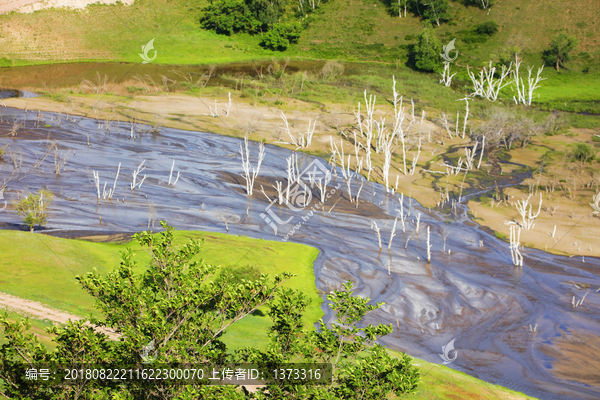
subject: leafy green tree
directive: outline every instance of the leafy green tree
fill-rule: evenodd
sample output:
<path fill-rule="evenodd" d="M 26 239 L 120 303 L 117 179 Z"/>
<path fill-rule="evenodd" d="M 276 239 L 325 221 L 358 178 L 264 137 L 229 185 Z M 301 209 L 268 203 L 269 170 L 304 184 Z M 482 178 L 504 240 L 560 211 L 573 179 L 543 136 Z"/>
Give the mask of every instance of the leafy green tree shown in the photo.
<path fill-rule="evenodd" d="M 426 6 L 423 12 L 423 17 L 432 23 L 436 23 L 439 27 L 441 21 L 447 21 L 451 19 L 449 12 L 449 4 L 448 0 L 430 0 L 425 4 Z"/>
<path fill-rule="evenodd" d="M 61 399 L 179 399 L 183 400 L 292 399 L 378 399 L 414 391 L 419 381 L 419 373 L 405 354 L 400 359 L 392 357 L 374 342 L 393 329 L 388 325 L 358 327 L 365 313 L 380 307 L 366 304 L 370 300 L 352 296 L 351 285 L 347 284 L 344 291 L 334 291 L 329 296 L 338 322 L 330 327 L 321 320 L 319 332 L 303 332 L 302 315 L 308 303 L 303 293 L 280 287 L 292 275 L 285 273 L 274 277 L 272 281 L 262 274 L 258 280 L 231 282 L 226 272 L 224 279 L 215 279 L 218 268 L 199 259 L 202 242 L 195 240 L 176 248 L 174 244 L 173 228 L 161 221 L 164 231 L 155 235 L 148 231 L 133 236 L 153 260 L 142 273 L 130 248 L 122 253 L 120 265 L 104 277 L 95 272 L 77 278 L 85 290 L 95 298 L 95 305 L 102 313 L 103 317 L 69 323 L 64 327 L 56 326 L 48 329 L 56 346 L 53 350 L 46 349 L 33 334 L 25 333 L 30 327 L 27 321 L 10 322 L 6 316 L 0 316 L 0 332 L 5 339 L 0 349 L 0 395 L 9 398 L 50 400 Z M 247 361 L 270 367 L 289 362 L 329 362 L 334 363 L 333 386 L 290 386 L 287 381 L 267 380 L 267 389 L 252 394 L 231 385 L 218 386 L 193 384 L 182 386 L 147 380 L 81 380 L 69 385 L 45 384 L 43 380 L 25 380 L 25 370 L 41 363 L 56 363 L 76 369 L 83 364 L 131 365 L 139 363 L 141 349 L 149 343 L 154 343 L 153 355 L 156 365 L 167 363 L 207 364 L 218 368 L 235 361 Z M 269 334 L 270 341 L 266 352 L 249 347 L 232 355 L 221 338 L 227 328 L 264 305 L 269 307 L 273 325 Z M 119 340 L 108 340 L 108 330 L 120 336 Z"/>
<path fill-rule="evenodd" d="M 297 43 L 300 36 L 301 28 L 299 23 L 282 23 L 274 26 L 266 33 L 264 33 L 260 43 L 261 46 L 268 49 L 278 51 L 285 51 L 291 43 Z"/>
<path fill-rule="evenodd" d="M 442 59 L 440 55 L 442 52 L 442 43 L 437 37 L 432 28 L 425 28 L 417 37 L 417 43 L 412 46 L 411 55 L 414 59 L 414 65 L 419 70 L 428 72 L 432 72 L 441 67 L 442 63 Z"/>
<path fill-rule="evenodd" d="M 210 4 L 203 9 L 199 22 L 203 28 L 214 31 L 219 34 L 229 35 L 239 32 L 256 32 L 260 25 L 260 23 L 254 16 L 246 4 L 243 0 L 219 0 Z"/>
<path fill-rule="evenodd" d="M 277 24 L 284 12 L 287 1 L 285 0 L 246 0 L 246 4 L 256 20 L 260 22 L 261 29 L 267 30 L 269 26 Z"/>
<path fill-rule="evenodd" d="M 33 232 L 36 225 L 43 226 L 47 222 L 48 216 L 48 208 L 53 200 L 53 193 L 48 190 L 42 189 L 35 193 L 31 193 L 16 203 L 15 207 L 18 215 L 24 215 L 23 222 L 29 226 L 31 232 Z"/>
<path fill-rule="evenodd" d="M 556 70 L 559 71 L 561 64 L 563 67 L 570 57 L 570 53 L 576 46 L 578 42 L 574 36 L 570 36 L 563 32 L 560 33 L 555 35 L 550 44 L 550 49 L 543 52 L 543 58 L 545 62 L 551 65 L 555 65 Z"/>

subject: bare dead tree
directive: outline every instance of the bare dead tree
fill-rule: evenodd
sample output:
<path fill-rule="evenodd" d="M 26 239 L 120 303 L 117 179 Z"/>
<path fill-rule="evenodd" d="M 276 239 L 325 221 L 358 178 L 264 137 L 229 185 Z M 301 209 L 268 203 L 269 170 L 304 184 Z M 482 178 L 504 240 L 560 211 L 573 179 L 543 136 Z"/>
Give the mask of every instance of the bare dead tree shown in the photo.
<path fill-rule="evenodd" d="M 518 99 L 515 95 L 513 98 L 516 104 L 522 104 L 527 106 L 531 106 L 534 91 L 539 88 L 538 83 L 547 78 L 541 78 L 541 74 L 543 71 L 544 66 L 540 67 L 535 78 L 532 77 L 533 66 L 528 66 L 528 72 L 527 87 L 526 87 L 522 77 L 519 76 L 520 65 L 522 61 L 516 53 L 516 66 L 514 72 L 513 83 L 517 91 Z"/>
<path fill-rule="evenodd" d="M 510 74 L 512 70 L 512 63 L 507 67 L 503 64 L 501 71 L 497 74 L 500 76 L 496 79 L 496 68 L 492 66 L 492 62 L 491 60 L 488 67 L 484 67 L 480 72 L 478 78 L 476 78 L 474 73 L 467 67 L 468 74 L 473 84 L 474 91 L 470 96 L 480 96 L 485 98 L 490 101 L 496 101 L 500 90 L 510 84 L 510 81 L 503 82 Z"/>
<path fill-rule="evenodd" d="M 229 232 L 228 224 L 231 223 L 235 222 L 239 219 L 237 215 L 233 213 L 229 207 L 228 207 L 220 209 L 217 213 L 217 216 L 224 222 L 227 232 Z"/>
<path fill-rule="evenodd" d="M 510 224 L 510 244 L 511 256 L 513 264 L 518 267 L 523 267 L 523 257 L 520 251 L 520 236 L 521 230 L 520 226 L 514 224 Z"/>
<path fill-rule="evenodd" d="M 405 232 L 405 215 L 403 211 L 403 193 L 401 193 L 401 197 L 399 200 L 400 206 L 400 210 L 396 209 L 397 213 L 398 212 L 401 219 L 402 225 L 402 230 L 404 234 Z"/>
<path fill-rule="evenodd" d="M 373 220 L 371 225 L 371 229 L 374 230 L 375 230 L 376 233 L 378 238 L 379 248 L 380 249 L 382 248 L 381 239 L 380 229 L 378 227 L 375 221 Z"/>
<path fill-rule="evenodd" d="M 444 69 L 442 73 L 440 73 L 442 76 L 439 83 L 443 83 L 446 87 L 450 87 L 452 79 L 456 74 L 457 73 L 455 73 L 451 75 L 450 72 L 450 63 L 448 62 L 444 62 Z"/>
<path fill-rule="evenodd" d="M 431 261 L 431 248 L 432 246 L 430 244 L 430 227 L 428 224 L 427 229 L 427 259 L 429 264 Z"/>
<path fill-rule="evenodd" d="M 17 136 L 17 135 L 21 129 L 25 126 L 25 123 L 23 121 L 19 120 L 14 120 L 13 123 L 11 130 L 8 134 L 8 135 L 12 137 Z"/>
<path fill-rule="evenodd" d="M 244 148 L 240 142 L 240 154 L 242 158 L 242 167 L 245 174 L 241 176 L 246 180 L 246 190 L 248 196 L 252 196 L 253 191 L 253 187 L 255 179 L 259 172 L 261 164 L 264 159 L 265 155 L 265 147 L 263 142 L 259 142 L 259 151 L 256 168 L 252 167 L 252 172 L 250 172 L 250 154 L 248 144 L 248 137 L 246 134 L 244 141 Z"/>
<path fill-rule="evenodd" d="M 175 181 L 172 183 L 171 183 L 173 172 L 175 161 L 174 159 L 173 159 L 169 177 L 168 185 L 171 186 L 171 185 L 175 186 L 180 176 L 180 171 L 177 172 L 177 175 Z"/>
<path fill-rule="evenodd" d="M 146 166 L 142 165 L 144 164 L 146 160 L 143 160 L 137 167 L 135 171 L 132 173 L 133 179 L 130 185 L 132 191 L 136 189 L 136 185 L 138 189 L 140 189 L 143 183 L 146 178 L 146 174 L 139 183 L 138 181 L 137 183 L 137 177 L 142 171 L 146 169 Z"/>
<path fill-rule="evenodd" d="M 600 213 L 600 192 L 599 192 L 592 196 L 592 203 L 590 203 L 590 205 L 593 209 L 594 210 L 593 213 L 595 215 L 599 215 Z"/>
<path fill-rule="evenodd" d="M 358 208 L 359 202 L 359 197 L 362 189 L 363 187 L 364 179 L 361 175 L 361 184 L 358 190 L 355 200 L 356 206 L 354 207 Z"/>
<path fill-rule="evenodd" d="M 540 200 L 537 214 L 532 212 L 532 205 L 528 203 L 532 195 L 530 194 L 526 199 L 517 201 L 516 207 L 518 212 L 521 216 L 523 221 L 522 225 L 524 229 L 529 230 L 533 228 L 535 224 L 534 223 L 535 220 L 539 215 L 541 211 L 542 201 L 542 195 L 540 192 Z"/>
<path fill-rule="evenodd" d="M 440 233 L 442 237 L 443 241 L 443 252 L 446 252 L 446 245 L 447 237 L 449 236 L 450 232 L 450 230 L 444 225 L 440 227 Z"/>
<path fill-rule="evenodd" d="M 148 229 L 150 229 L 150 225 L 152 225 L 152 228 L 154 228 L 155 220 L 156 222 L 157 214 L 156 209 L 154 203 L 150 202 L 148 205 Z"/>
<path fill-rule="evenodd" d="M 394 223 L 391 231 L 390 238 L 388 246 L 388 250 L 390 250 L 392 244 L 393 238 L 394 238 L 396 229 L 397 221 L 399 217 L 397 216 L 394 221 Z"/>

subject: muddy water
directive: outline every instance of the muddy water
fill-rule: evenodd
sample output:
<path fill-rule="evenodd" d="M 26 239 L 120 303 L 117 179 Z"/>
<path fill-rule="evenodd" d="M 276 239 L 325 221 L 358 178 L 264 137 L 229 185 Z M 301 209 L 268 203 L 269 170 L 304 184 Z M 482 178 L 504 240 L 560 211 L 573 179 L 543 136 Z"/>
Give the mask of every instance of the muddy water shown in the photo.
<path fill-rule="evenodd" d="M 315 189 L 307 207 L 298 211 L 276 204 L 270 206 L 257 187 L 252 197 L 246 196 L 234 179 L 225 178 L 242 173 L 238 139 L 204 133 L 164 129 L 158 134 L 134 132 L 125 124 L 104 127 L 103 122 L 82 118 L 68 121 L 55 114 L 45 114 L 38 122 L 37 113 L 3 108 L 0 126 L 0 146 L 8 145 L 0 178 L 7 178 L 13 170 L 13 158 L 18 164 L 3 196 L 10 201 L 23 193 L 46 187 L 56 194 L 46 232 L 53 233 L 83 232 L 96 233 L 132 232 L 147 229 L 149 218 L 162 219 L 179 228 L 225 232 L 224 217 L 229 221 L 230 233 L 280 241 L 299 223 L 289 240 L 317 247 L 321 252 L 314 266 L 317 287 L 327 292 L 350 279 L 358 285 L 357 293 L 387 304 L 367 317 L 366 323 L 392 323 L 396 329 L 383 341 L 391 347 L 439 364 L 442 347 L 455 338 L 456 358 L 450 366 L 480 378 L 544 399 L 599 398 L 598 359 L 569 364 L 570 374 L 556 373 L 560 348 L 572 354 L 586 353 L 586 341 L 568 342 L 573 335 L 598 337 L 600 325 L 599 260 L 560 257 L 529 249 L 525 250 L 525 266 L 521 271 L 512 267 L 508 246 L 467 219 L 465 209 L 459 207 L 456 217 L 425 209 L 405 198 L 403 208 L 411 213 L 403 234 L 400 220 L 390 251 L 386 250 L 394 217 L 399 206 L 398 195 L 386 194 L 380 185 L 364 184 L 360 198 L 369 202 L 370 217 L 361 216 L 360 209 L 350 212 L 346 185 L 339 170 L 327 187 L 329 191 L 341 184 L 324 208 L 316 206 L 319 193 Z M 260 178 L 284 180 L 288 151 L 268 144 Z M 112 201 L 98 201 L 92 171 L 99 171 L 100 190 L 112 188 L 119 163 L 121 168 Z M 58 177 L 54 170 L 54 150 L 44 158 L 51 141 L 57 141 L 59 160 L 68 154 L 66 167 Z M 574 309 L 570 303 L 573 295 L 580 299 L 588 290 L 577 290 L 569 281 L 592 285 L 583 305 Z M 131 191 L 132 173 L 143 160 L 146 168 L 137 179 L 147 176 L 140 188 Z M 2 226 L 17 226 L 19 219 L 11 212 L 1 212 Z M 300 171 L 314 165 L 315 157 L 298 154 Z M 432 263 L 426 263 L 426 227 L 431 229 Z M 5 136 L 17 118 L 26 125 L 15 137 Z M 173 175 L 182 173 L 176 185 L 168 185 L 172 160 L 176 159 Z M 383 250 L 379 250 L 377 236 L 370 227 L 374 219 L 381 231 Z M 333 199 L 341 194 L 346 200 L 344 205 L 330 211 Z M 443 253 L 442 229 L 450 231 L 445 244 L 447 252 Z M 585 380 L 578 382 L 576 367 L 585 372 Z M 250 144 L 254 164 L 258 145 Z M 415 219 L 420 213 L 420 230 L 417 237 Z M 353 180 L 352 193 L 356 194 L 359 185 Z M 529 332 L 529 325 L 537 326 L 535 333 Z M 292 218 L 287 225 L 276 223 Z M 270 226 L 261 215 L 269 216 Z"/>
<path fill-rule="evenodd" d="M 75 88 L 86 79 L 98 85 L 98 80 L 102 81 L 106 76 L 106 86 L 105 91 L 116 93 L 121 91 L 119 84 L 126 82 L 131 85 L 142 86 L 133 81 L 137 76 L 143 79 L 152 87 L 151 80 L 160 86 L 164 76 L 173 82 L 184 83 L 189 80 L 196 83 L 199 78 L 208 73 L 211 67 L 207 65 L 184 65 L 180 66 L 151 64 L 129 63 L 92 63 L 57 64 L 4 68 L 0 71 L 1 79 L 0 84 L 4 87 L 49 90 L 67 88 Z M 269 65 L 274 63 L 267 61 L 249 63 L 233 63 L 216 66 L 211 73 L 211 78 L 208 83 L 209 86 L 226 86 L 235 87 L 238 80 L 244 77 L 246 85 L 260 75 L 268 75 L 272 72 L 276 74 L 283 72 L 291 74 L 301 71 L 308 71 L 318 75 L 325 63 L 320 61 L 291 61 L 286 64 L 283 60 L 278 62 L 278 67 L 269 72 Z M 362 64 L 346 63 L 344 71 L 345 76 L 364 73 L 367 68 Z"/>

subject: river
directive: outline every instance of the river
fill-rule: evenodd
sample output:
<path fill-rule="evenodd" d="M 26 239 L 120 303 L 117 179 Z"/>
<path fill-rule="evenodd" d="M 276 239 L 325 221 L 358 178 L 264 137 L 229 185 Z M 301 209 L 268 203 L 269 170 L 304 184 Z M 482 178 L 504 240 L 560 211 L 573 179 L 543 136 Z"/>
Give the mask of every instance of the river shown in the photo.
<path fill-rule="evenodd" d="M 556 364 L 562 340 L 571 335 L 597 335 L 600 330 L 600 294 L 593 291 L 600 286 L 600 260 L 563 257 L 525 248 L 523 269 L 513 268 L 508 244 L 468 219 L 465 205 L 458 205 L 456 215 L 427 209 L 405 196 L 402 209 L 409 214 L 404 234 L 399 220 L 390 252 L 387 247 L 393 222 L 400 206 L 398 194 L 387 193 L 381 185 L 365 182 L 358 209 L 349 201 L 346 184 L 339 167 L 326 189 L 334 192 L 323 208 L 317 209 L 319 190 L 313 186 L 309 205 L 302 207 L 297 200 L 293 208 L 268 202 L 256 184 L 254 195 L 248 198 L 238 176 L 242 173 L 239 139 L 204 133 L 164 128 L 158 133 L 151 133 L 146 125 L 132 135 L 130 124 L 113 122 L 108 128 L 103 121 L 45 113 L 3 108 L 0 126 L 0 147 L 7 145 L 18 164 L 3 196 L 13 201 L 18 194 L 46 187 L 56 194 L 45 233 L 63 235 L 128 232 L 146 230 L 150 216 L 181 229 L 225 232 L 225 218 L 231 234 L 274 240 L 288 240 L 314 246 L 321 251 L 314 265 L 317 288 L 326 292 L 351 279 L 357 286 L 356 293 L 386 304 L 380 310 L 370 313 L 364 323 L 393 323 L 395 331 L 382 341 L 389 346 L 434 363 L 441 363 L 442 348 L 455 338 L 456 358 L 449 366 L 490 382 L 545 399 L 599 399 L 600 388 L 564 378 Z M 288 150 L 268 144 L 257 182 L 265 185 L 277 179 L 285 182 Z M 324 173 L 326 161 L 297 152 L 299 170 Z M 588 283 L 592 289 L 582 306 L 575 308 L 571 305 L 572 281 Z M 120 163 L 120 172 L 112 200 L 98 200 L 92 171 L 98 171 L 101 191 L 111 189 Z M 17 229 L 20 220 L 13 213 L 1 212 L 0 220 L 4 228 Z M 143 160 L 146 168 L 138 175 L 137 182 L 146 175 L 141 187 L 131 191 L 132 173 Z M 5 155 L 0 178 L 8 178 L 13 168 L 12 157 Z M 7 136 L 16 119 L 24 124 L 17 136 Z M 55 173 L 55 152 L 58 160 L 67 160 L 60 176 Z M 250 142 L 251 160 L 255 166 L 259 144 Z M 427 226 L 431 233 L 431 263 L 427 263 Z M 381 231 L 383 251 L 372 227 L 373 220 Z M 174 159 L 172 182 L 180 171 L 176 185 L 168 184 Z M 358 180 L 351 181 L 353 196 L 358 192 Z M 416 236 L 416 218 L 420 214 L 420 230 Z M 326 320 L 333 320 L 325 302 Z M 449 231 L 445 245 L 445 253 L 442 231 Z M 57 150 L 48 150 L 51 143 L 57 144 Z M 339 196 L 341 203 L 329 210 Z M 398 188 L 406 194 L 410 188 Z M 266 192 L 273 198 L 273 188 Z"/>

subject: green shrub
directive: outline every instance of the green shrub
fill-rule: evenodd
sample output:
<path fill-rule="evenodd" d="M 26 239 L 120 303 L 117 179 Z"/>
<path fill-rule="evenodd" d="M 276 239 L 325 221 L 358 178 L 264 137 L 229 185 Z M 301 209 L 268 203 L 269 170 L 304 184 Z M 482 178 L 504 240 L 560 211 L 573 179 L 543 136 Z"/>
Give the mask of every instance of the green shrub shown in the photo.
<path fill-rule="evenodd" d="M 476 25 L 474 32 L 478 34 L 479 35 L 484 35 L 491 36 L 496 33 L 497 33 L 499 25 L 494 21 L 486 21 L 486 22 Z"/>
<path fill-rule="evenodd" d="M 462 38 L 463 42 L 470 44 L 479 44 L 484 43 L 486 42 L 488 37 L 485 35 L 479 35 L 472 31 L 470 31 Z"/>
<path fill-rule="evenodd" d="M 132 94 L 141 93 L 145 91 L 145 89 L 144 88 L 133 86 L 127 86 L 126 88 L 129 93 L 134 93 Z"/>
<path fill-rule="evenodd" d="M 590 161 L 595 159 L 596 154 L 596 150 L 592 146 L 585 143 L 576 143 L 571 153 L 572 158 L 577 161 L 584 162 Z"/>
<path fill-rule="evenodd" d="M 262 37 L 260 44 L 264 48 L 277 51 L 285 51 L 291 43 L 297 43 L 300 36 L 301 28 L 299 23 L 283 23 L 275 25 L 266 33 Z"/>
<path fill-rule="evenodd" d="M 0 57 L 0 67 L 8 67 L 12 66 L 13 63 L 12 60 L 6 57 L 2 57 L 1 59 Z"/>
<path fill-rule="evenodd" d="M 494 2 L 494 0 L 488 0 L 484 1 L 480 0 L 463 0 L 463 4 L 473 6 L 479 7 L 484 9 L 492 6 Z M 516 8 L 519 9 L 519 7 Z"/>
<path fill-rule="evenodd" d="M 24 223 L 29 226 L 31 232 L 33 232 L 35 225 L 43 226 L 47 222 L 48 216 L 48 208 L 53 200 L 53 192 L 45 189 L 41 189 L 36 193 L 31 193 L 16 203 L 15 208 L 17 212 L 17 215 L 22 215 Z"/>
<path fill-rule="evenodd" d="M 228 282 L 232 284 L 237 284 L 242 283 L 242 280 L 247 281 L 255 281 L 261 278 L 261 271 L 254 266 L 249 264 L 245 266 L 231 266 L 223 267 L 219 276 L 219 281 L 223 279 L 227 275 L 231 276 Z"/>

